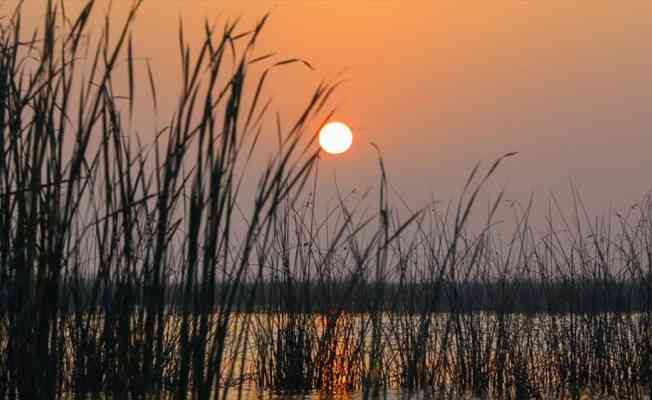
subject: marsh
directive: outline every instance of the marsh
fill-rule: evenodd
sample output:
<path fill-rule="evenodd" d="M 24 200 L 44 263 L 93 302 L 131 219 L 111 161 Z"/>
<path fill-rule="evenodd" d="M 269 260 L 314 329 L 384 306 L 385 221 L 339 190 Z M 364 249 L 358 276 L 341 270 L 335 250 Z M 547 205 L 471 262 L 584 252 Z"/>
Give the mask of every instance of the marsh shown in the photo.
<path fill-rule="evenodd" d="M 64 1 L 46 1 L 34 30 L 33 3 L 8 9 L 0 23 L 0 399 L 115 398 L 235 399 L 246 398 L 419 398 L 648 398 L 652 387 L 652 197 L 643 191 L 633 205 L 592 213 L 576 185 L 570 185 L 570 202 L 551 195 L 542 214 L 533 196 L 512 199 L 498 178 L 522 153 L 504 147 L 487 162 L 468 161 L 475 151 L 461 152 L 469 168 L 446 168 L 459 182 L 452 195 L 416 206 L 397 185 L 414 180 L 425 189 L 426 175 L 411 174 L 407 163 L 394 163 L 409 135 L 394 143 L 370 140 L 362 124 L 338 109 L 336 98 L 345 78 L 320 78 L 311 89 L 299 112 L 277 113 L 275 104 L 296 106 L 294 92 L 271 86 L 270 77 L 284 69 L 319 74 L 312 61 L 259 50 L 272 15 L 266 14 L 248 25 L 239 19 L 206 20 L 198 32 L 179 22 L 176 38 L 178 76 L 173 80 L 158 77 L 153 60 L 139 56 L 139 48 L 156 47 L 157 41 L 139 42 L 134 31 L 142 19 L 143 2 L 116 5 L 117 11 L 90 0 L 71 10 Z M 350 124 L 333 152 L 329 155 L 319 147 L 319 131 L 340 119 Z M 405 104 L 414 104 L 419 97 L 405 89 Z M 358 158 L 365 142 L 368 159 Z M 381 6 L 368 12 L 388 14 Z"/>

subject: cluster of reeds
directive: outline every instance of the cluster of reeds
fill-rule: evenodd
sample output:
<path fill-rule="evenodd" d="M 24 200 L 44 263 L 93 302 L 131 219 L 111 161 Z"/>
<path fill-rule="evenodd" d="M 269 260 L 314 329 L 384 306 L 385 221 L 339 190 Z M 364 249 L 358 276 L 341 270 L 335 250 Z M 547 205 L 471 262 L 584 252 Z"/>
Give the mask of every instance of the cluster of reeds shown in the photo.
<path fill-rule="evenodd" d="M 120 27 L 108 16 L 99 35 L 90 45 L 88 26 L 96 4 L 90 0 L 75 19 L 65 14 L 65 3 L 46 2 L 43 29 L 25 37 L 21 29 L 20 6 L 2 21 L 0 37 L 0 398 L 56 398 L 67 393 L 108 393 L 124 399 L 127 394 L 170 393 L 178 398 L 222 396 L 240 372 L 241 347 L 249 322 L 234 312 L 249 306 L 244 282 L 254 282 L 260 272 L 252 261 L 256 253 L 266 254 L 272 244 L 276 215 L 283 201 L 294 202 L 313 170 L 317 155 L 308 123 L 320 115 L 333 86 L 319 85 L 301 117 L 287 129 L 276 127 L 280 147 L 251 179 L 259 179 L 253 197 L 243 200 L 239 191 L 259 136 L 268 133 L 262 126 L 267 107 L 262 95 L 266 76 L 274 67 L 295 62 L 255 56 L 253 49 L 266 18 L 248 31 L 240 31 L 236 23 L 227 23 L 219 29 L 206 23 L 204 40 L 194 54 L 180 27 L 181 93 L 168 124 L 144 137 L 129 127 L 137 90 L 148 90 L 157 109 L 156 82 L 149 65 L 137 61 L 130 31 L 141 2 L 136 2 Z M 255 92 L 245 97 L 251 64 L 270 63 L 264 73 L 253 80 Z M 135 72 L 147 67 L 144 88 Z"/>
<path fill-rule="evenodd" d="M 537 231 L 529 225 L 530 207 L 517 211 L 513 235 L 501 243 L 498 235 L 482 233 L 465 237 L 465 249 L 450 275 L 444 276 L 440 285 L 432 285 L 431 289 L 438 288 L 443 304 L 433 306 L 413 295 L 388 314 L 389 346 L 399 349 L 390 358 L 396 360 L 397 384 L 410 388 L 429 387 L 440 393 L 472 393 L 477 396 L 495 398 L 569 397 L 578 398 L 585 392 L 619 397 L 640 398 L 649 390 L 648 341 L 649 300 L 647 293 L 650 277 L 649 240 L 652 232 L 649 217 L 652 204 L 647 196 L 627 217 L 614 213 L 605 218 L 590 218 L 577 196 L 572 224 L 559 209 L 560 229 L 551 223 L 545 231 Z M 419 321 L 430 317 L 438 322 L 416 353 L 423 361 L 419 368 L 415 368 L 408 349 L 418 347 Z M 424 267 L 427 257 L 417 256 L 412 264 L 417 272 Z"/>
<path fill-rule="evenodd" d="M 652 388 L 652 202 L 649 196 L 624 215 L 612 212 L 601 218 L 591 218 L 576 195 L 571 219 L 558 208 L 540 231 L 530 223 L 532 204 L 505 203 L 501 194 L 491 203 L 485 223 L 473 229 L 468 225 L 481 188 L 505 157 L 499 159 L 483 174 L 474 168 L 457 202 L 442 210 L 437 203 L 402 217 L 394 205 L 381 157 L 377 206 L 368 216 L 346 195 L 339 194 L 332 209 L 320 207 L 314 130 L 329 114 L 323 109 L 335 85 L 321 84 L 296 122 L 284 130 L 279 121 L 271 131 L 279 146 L 262 168 L 251 167 L 260 137 L 268 134 L 264 88 L 269 71 L 296 60 L 279 61 L 253 52 L 266 18 L 249 31 L 239 32 L 237 24 L 206 25 L 204 39 L 193 53 L 180 28 L 181 91 L 167 124 L 144 137 L 130 128 L 138 90 L 149 91 L 155 111 L 158 105 L 156 80 L 148 64 L 137 61 L 130 31 L 140 4 L 136 3 L 117 32 L 108 17 L 94 47 L 89 45 L 88 25 L 96 3 L 90 0 L 76 19 L 65 15 L 63 4 L 48 2 L 42 30 L 38 34 L 23 36 L 19 9 L 0 24 L 0 399 L 49 398 L 104 393 L 118 398 L 168 395 L 175 398 L 227 398 L 233 385 L 240 389 L 247 385 L 283 392 L 361 390 L 367 395 L 393 387 L 455 397 L 467 394 L 495 398 L 578 398 L 586 392 L 639 399 Z M 508 237 L 493 228 L 497 210 L 513 209 L 513 229 Z M 258 179 L 252 197 L 241 195 L 244 179 Z M 251 64 L 269 65 L 251 84 Z M 137 79 L 138 71 L 146 71 L 147 79 Z"/>
<path fill-rule="evenodd" d="M 514 209 L 515 223 L 507 239 L 489 228 L 474 233 L 462 227 L 455 208 L 430 210 L 421 214 L 413 229 L 406 230 L 389 244 L 386 274 L 376 277 L 376 257 L 368 258 L 370 265 L 356 270 L 353 239 L 340 245 L 340 259 L 332 259 L 327 278 L 304 265 L 317 263 L 324 256 L 318 252 L 295 257 L 270 257 L 280 263 L 278 283 L 264 286 L 267 293 L 257 300 L 261 307 L 256 319 L 263 325 L 254 330 L 256 345 L 254 370 L 257 384 L 280 390 L 302 389 L 325 390 L 357 389 L 372 392 L 374 387 L 424 390 L 446 398 L 469 395 L 485 398 L 580 398 L 588 394 L 626 398 L 644 398 L 650 391 L 650 297 L 652 225 L 650 219 L 652 204 L 648 195 L 626 215 L 613 212 L 602 218 L 589 217 L 576 192 L 572 221 L 559 209 L 548 218 L 548 228 L 539 231 L 529 223 L 531 204 L 524 207 L 509 202 L 502 205 Z M 285 236 L 279 243 L 309 243 L 314 237 L 289 222 L 297 240 Z M 324 376 L 323 359 L 332 360 Z M 300 226 L 306 218 L 294 219 Z"/>

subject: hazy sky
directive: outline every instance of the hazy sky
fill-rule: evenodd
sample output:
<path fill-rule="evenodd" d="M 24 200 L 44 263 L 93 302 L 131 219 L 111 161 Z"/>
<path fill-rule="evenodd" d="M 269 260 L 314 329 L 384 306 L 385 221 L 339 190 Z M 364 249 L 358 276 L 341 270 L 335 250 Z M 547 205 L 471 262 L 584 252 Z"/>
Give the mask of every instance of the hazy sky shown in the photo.
<path fill-rule="evenodd" d="M 267 93 L 275 97 L 275 106 L 289 121 L 304 104 L 319 80 L 331 78 L 345 68 L 348 82 L 339 89 L 332 104 L 338 107 L 337 118 L 352 126 L 355 136 L 353 148 L 346 154 L 319 162 L 324 186 L 333 185 L 333 175 L 344 188 L 374 186 L 378 173 L 375 153 L 369 142 L 375 142 L 382 150 L 393 184 L 413 206 L 422 204 L 433 195 L 444 198 L 458 192 L 476 161 L 488 162 L 507 151 L 520 152 L 500 169 L 492 191 L 506 184 L 508 198 L 526 199 L 531 191 L 545 204 L 549 189 L 567 198 L 569 178 L 574 180 L 589 205 L 599 210 L 611 204 L 620 208 L 635 203 L 652 185 L 652 1 L 504 0 L 480 1 L 438 0 L 312 0 L 277 1 L 259 0 L 145 0 L 135 30 L 136 53 L 150 59 L 158 80 L 161 100 L 170 106 L 178 90 L 177 23 L 181 15 L 189 38 L 199 37 L 203 19 L 242 17 L 243 30 L 271 9 L 272 15 L 259 47 L 260 55 L 273 50 L 283 57 L 302 57 L 314 65 L 316 71 L 293 67 L 276 72 Z M 27 20 L 40 18 L 45 1 L 27 0 L 25 14 Z M 123 16 L 126 0 L 118 0 L 114 8 L 116 20 Z M 140 114 L 137 122 L 149 127 L 150 114 Z M 65 1 L 72 8 L 81 1 Z"/>

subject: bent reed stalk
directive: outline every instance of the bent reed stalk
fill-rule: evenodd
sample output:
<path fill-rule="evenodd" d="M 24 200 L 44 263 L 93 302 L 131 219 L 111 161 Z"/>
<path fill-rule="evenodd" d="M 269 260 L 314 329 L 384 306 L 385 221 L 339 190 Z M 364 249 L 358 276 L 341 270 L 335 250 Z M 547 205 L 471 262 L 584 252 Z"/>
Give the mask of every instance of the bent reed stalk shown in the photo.
<path fill-rule="evenodd" d="M 436 202 L 403 218 L 390 202 L 391 190 L 381 156 L 378 207 L 370 216 L 358 210 L 351 194 L 338 194 L 336 205 L 319 217 L 314 122 L 329 119 L 325 106 L 337 84 L 319 84 L 300 118 L 285 131 L 279 121 L 273 134 L 278 137 L 279 149 L 257 173 L 258 184 L 252 197 L 243 199 L 242 186 L 262 135 L 269 104 L 263 100 L 264 84 L 272 70 L 301 60 L 273 61 L 272 56 L 256 56 L 253 51 L 267 17 L 243 33 L 236 23 L 226 23 L 221 30 L 208 24 L 194 57 L 180 25 L 181 92 L 166 127 L 154 130 L 150 144 L 130 128 L 140 82 L 145 82 L 155 111 L 158 107 L 156 80 L 148 62 L 141 81 L 131 31 L 141 2 L 137 2 L 116 32 L 108 16 L 90 57 L 87 36 L 95 2 L 89 0 L 75 20 L 68 19 L 63 3 L 48 2 L 42 29 L 27 38 L 22 35 L 20 7 L 0 24 L 0 399 L 81 397 L 104 394 L 118 398 L 170 397 L 199 399 L 240 397 L 247 386 L 285 392 L 362 390 L 366 398 L 386 389 L 422 390 L 447 399 L 470 395 L 493 398 L 579 398 L 587 393 L 639 399 L 652 390 L 652 204 L 649 195 L 627 213 L 590 218 L 575 190 L 572 220 L 567 217 L 553 197 L 553 209 L 562 226 L 553 225 L 553 212 L 541 231 L 530 225 L 532 205 L 507 202 L 499 195 L 490 205 L 485 224 L 475 233 L 468 223 L 480 191 L 509 152 L 481 174 L 479 166 L 472 171 L 457 202 L 443 209 Z M 497 211 L 512 210 L 515 226 L 507 239 L 492 228 Z M 268 66 L 250 83 L 252 64 Z"/>

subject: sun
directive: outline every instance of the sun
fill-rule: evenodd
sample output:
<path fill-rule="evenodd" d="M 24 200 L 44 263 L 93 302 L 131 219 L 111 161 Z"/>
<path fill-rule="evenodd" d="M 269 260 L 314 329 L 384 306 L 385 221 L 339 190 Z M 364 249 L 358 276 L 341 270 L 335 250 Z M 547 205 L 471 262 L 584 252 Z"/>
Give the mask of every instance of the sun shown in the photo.
<path fill-rule="evenodd" d="M 353 140 L 352 130 L 346 125 L 340 122 L 329 122 L 322 127 L 319 134 L 319 143 L 322 149 L 331 154 L 340 154 L 346 152 L 351 147 Z"/>

